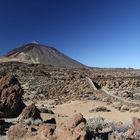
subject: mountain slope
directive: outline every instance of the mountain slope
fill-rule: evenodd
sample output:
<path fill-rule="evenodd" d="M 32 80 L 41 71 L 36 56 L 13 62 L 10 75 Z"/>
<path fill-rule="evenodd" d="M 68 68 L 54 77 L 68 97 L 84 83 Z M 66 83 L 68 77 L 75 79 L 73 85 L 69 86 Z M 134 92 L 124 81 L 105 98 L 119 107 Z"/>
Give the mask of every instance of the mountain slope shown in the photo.
<path fill-rule="evenodd" d="M 56 49 L 54 48 L 43 45 L 36 43 L 29 43 L 24 45 L 23 45 L 18 48 L 15 49 L 9 52 L 5 55 L 5 58 L 9 59 L 9 61 L 18 61 L 28 63 L 36 63 L 48 65 L 58 66 L 71 67 L 78 68 L 83 67 L 87 67 L 85 66 L 79 62 L 67 56 Z"/>

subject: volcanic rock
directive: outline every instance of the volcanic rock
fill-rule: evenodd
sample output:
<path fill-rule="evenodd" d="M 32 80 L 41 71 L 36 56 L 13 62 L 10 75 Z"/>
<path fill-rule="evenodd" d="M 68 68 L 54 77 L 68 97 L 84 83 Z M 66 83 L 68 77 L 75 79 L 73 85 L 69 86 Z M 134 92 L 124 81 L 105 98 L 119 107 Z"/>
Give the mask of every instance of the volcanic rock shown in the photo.
<path fill-rule="evenodd" d="M 25 44 L 19 47 L 14 49 L 5 55 L 5 58 L 9 59 L 6 61 L 15 61 L 27 63 L 43 64 L 47 65 L 58 66 L 70 67 L 79 68 L 87 67 L 86 66 L 75 60 L 67 56 L 56 49 L 52 47 L 46 46 L 41 44 L 37 44 L 33 42 L 31 43 Z"/>
<path fill-rule="evenodd" d="M 34 138 L 34 140 L 56 140 L 56 137 L 54 133 L 56 128 L 56 125 L 52 124 L 41 124 L 38 129 L 37 134 Z"/>
<path fill-rule="evenodd" d="M 135 130 L 131 128 L 129 129 L 128 129 L 127 133 L 127 137 L 130 139 L 134 139 Z"/>
<path fill-rule="evenodd" d="M 24 108 L 20 116 L 21 119 L 26 119 L 30 118 L 35 119 L 41 119 L 42 121 L 41 115 L 40 117 L 40 112 L 39 111 L 35 105 L 36 104 L 31 104 L 31 105 Z"/>
<path fill-rule="evenodd" d="M 138 107 L 132 107 L 132 109 L 131 107 L 129 111 L 132 112 L 139 112 L 140 108 Z"/>
<path fill-rule="evenodd" d="M 17 78 L 13 75 L 7 75 L 3 77 L 0 80 L 0 118 L 6 118 L 17 117 L 21 112 L 25 106 L 25 105 L 22 100 L 22 96 L 24 92 Z"/>
<path fill-rule="evenodd" d="M 135 117 L 132 118 L 133 126 L 134 128 L 140 130 L 140 119 Z"/>
<path fill-rule="evenodd" d="M 51 119 L 44 121 L 44 123 L 49 124 L 56 124 L 56 122 L 55 118 L 51 118 Z"/>
<path fill-rule="evenodd" d="M 87 140 L 86 136 L 87 134 L 85 130 L 86 125 L 86 121 L 81 114 L 76 114 L 68 120 L 61 124 L 56 126 L 56 124 L 50 123 L 45 123 L 45 122 L 39 125 L 40 126 L 34 125 L 30 125 L 32 126 L 26 125 L 22 125 L 24 124 L 19 123 L 13 126 L 12 125 L 8 131 L 8 136 L 9 140 L 21 139 L 31 139 L 29 138 L 36 140 Z M 33 104 L 32 106 L 34 106 Z"/>
<path fill-rule="evenodd" d="M 26 135 L 27 131 L 26 127 L 24 125 L 20 123 L 17 124 L 12 126 L 11 126 L 8 131 L 8 140 L 13 140 L 17 139 L 17 140 L 22 138 Z"/>
<path fill-rule="evenodd" d="M 94 108 L 88 111 L 91 113 L 94 112 L 108 112 L 112 111 L 107 108 L 103 106 L 99 106 Z"/>
<path fill-rule="evenodd" d="M 87 135 L 85 129 L 86 125 L 86 121 L 83 117 L 82 114 L 77 114 L 73 116 L 73 117 L 61 124 L 61 126 L 56 128 L 56 134 L 57 140 L 67 139 L 68 140 L 85 140 L 87 139 L 86 136 Z"/>
<path fill-rule="evenodd" d="M 121 109 L 119 110 L 122 112 L 129 111 L 129 107 L 126 105 L 122 105 Z"/>
<path fill-rule="evenodd" d="M 118 101 L 117 101 L 113 103 L 113 107 L 117 108 L 115 109 L 120 109 L 122 107 L 122 103 Z"/>

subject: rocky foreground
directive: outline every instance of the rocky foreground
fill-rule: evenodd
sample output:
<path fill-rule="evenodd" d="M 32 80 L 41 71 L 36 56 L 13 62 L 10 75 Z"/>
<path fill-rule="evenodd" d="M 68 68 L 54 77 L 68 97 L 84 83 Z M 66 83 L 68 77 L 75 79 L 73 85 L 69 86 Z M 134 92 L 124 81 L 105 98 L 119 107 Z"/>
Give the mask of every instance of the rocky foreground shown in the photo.
<path fill-rule="evenodd" d="M 139 139 L 140 135 L 139 136 L 140 124 L 140 119 L 136 118 L 133 118 L 133 124 L 130 124 L 126 126 L 122 123 L 118 123 L 104 122 L 104 118 L 94 118 L 87 120 L 84 118 L 82 114 L 77 114 L 72 117 L 69 119 L 58 125 L 54 117 L 48 120 L 43 120 L 41 117 L 40 112 L 34 104 L 28 105 L 30 106 L 25 106 L 22 99 L 23 89 L 22 89 L 20 84 L 16 78 L 12 75 L 8 75 L 1 78 L 0 83 L 1 94 L 0 99 L 1 99 L 0 106 L 0 130 L 1 138 L 4 139 L 8 138 L 8 140 L 22 139 L 23 140 L 38 140 L 36 139 L 45 140 L 61 140 L 65 139 L 70 140 L 92 140 L 98 138 L 105 140 L 110 139 L 110 140 L 125 139 Z M 7 118 L 14 118 L 17 117 L 13 122 L 7 122 Z M 7 136 L 3 138 L 3 134 L 4 136 L 6 131 Z M 100 111 L 100 108 L 97 110 L 95 111 Z M 123 131 L 120 134 L 119 131 Z M 105 110 L 103 111 L 107 111 L 109 110 Z"/>
<path fill-rule="evenodd" d="M 93 118 L 85 118 L 82 114 L 75 111 L 76 115 L 69 117 L 65 119 L 60 123 L 56 122 L 56 118 L 52 118 L 44 120 L 40 113 L 52 114 L 56 114 L 52 110 L 48 110 L 46 106 L 41 105 L 41 108 L 38 108 L 35 103 L 42 101 L 47 102 L 51 99 L 53 99 L 53 106 L 67 102 L 73 100 L 89 100 L 94 102 L 96 100 L 100 101 L 105 102 L 109 105 L 113 105 L 116 109 L 122 112 L 128 111 L 139 112 L 139 105 L 126 103 L 115 98 L 116 96 L 133 102 L 138 101 L 140 97 L 138 93 L 140 85 L 139 78 L 139 71 L 129 70 L 128 69 L 125 73 L 124 70 L 118 70 L 115 74 L 105 70 L 81 69 L 54 68 L 50 66 L 38 65 L 30 65 L 19 63 L 5 63 L 1 64 L 0 75 L 1 76 L 0 83 L 0 139 L 18 140 L 22 139 L 23 140 L 65 140 L 92 140 L 96 139 L 107 140 L 124 140 L 128 139 L 133 140 L 140 140 L 140 120 L 138 117 L 134 117 L 131 122 L 128 123 L 108 121 L 101 117 Z M 103 106 L 99 106 L 89 111 L 94 113 L 101 112 L 110 112 L 111 110 Z M 104 92 L 103 88 L 107 88 L 109 92 L 115 89 L 115 93 L 111 93 L 112 96 L 108 95 Z M 87 79 L 87 77 L 92 80 L 92 84 L 94 84 L 94 90 L 93 88 Z M 119 76 L 123 74 L 122 78 Z"/>

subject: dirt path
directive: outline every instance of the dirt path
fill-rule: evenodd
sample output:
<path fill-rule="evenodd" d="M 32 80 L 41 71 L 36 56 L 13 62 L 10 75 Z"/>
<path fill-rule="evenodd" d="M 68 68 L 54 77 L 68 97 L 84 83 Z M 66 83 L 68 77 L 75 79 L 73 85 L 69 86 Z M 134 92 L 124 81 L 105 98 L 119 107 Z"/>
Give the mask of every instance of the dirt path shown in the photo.
<path fill-rule="evenodd" d="M 132 101 L 131 99 L 131 101 L 123 98 L 121 97 L 119 97 L 108 92 L 106 88 L 102 88 L 102 91 L 105 91 L 103 92 L 109 96 L 113 97 L 119 100 L 120 101 L 124 102 L 125 103 L 136 105 L 140 106 L 140 102 L 135 100 Z M 96 88 L 92 81 L 88 76 L 87 78 L 86 78 L 90 85 L 93 89 L 94 90 L 96 90 Z"/>
<path fill-rule="evenodd" d="M 139 117 L 140 115 L 139 111 L 138 113 L 130 113 L 129 111 L 127 112 L 121 112 L 116 109 L 115 109 L 111 106 L 106 104 L 105 102 L 97 101 L 82 101 L 78 100 L 80 101 L 73 101 L 69 103 L 66 103 L 61 105 L 57 105 L 53 110 L 55 113 L 64 115 L 71 116 L 75 114 L 80 112 L 81 113 L 83 114 L 85 118 L 99 117 L 100 116 L 106 119 L 106 120 L 115 121 L 130 122 L 132 117 Z M 88 111 L 94 108 L 98 106 L 104 106 L 111 110 L 111 112 L 95 112 L 91 113 Z"/>

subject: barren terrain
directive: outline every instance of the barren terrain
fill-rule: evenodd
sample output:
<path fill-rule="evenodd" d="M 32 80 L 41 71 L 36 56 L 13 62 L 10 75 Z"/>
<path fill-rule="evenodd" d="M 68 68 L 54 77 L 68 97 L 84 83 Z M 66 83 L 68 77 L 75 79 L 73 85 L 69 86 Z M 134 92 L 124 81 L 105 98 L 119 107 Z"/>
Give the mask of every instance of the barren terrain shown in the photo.
<path fill-rule="evenodd" d="M 61 127 L 64 125 L 72 130 L 74 134 L 71 138 L 78 137 L 82 138 L 88 136 L 87 140 L 91 140 L 90 137 L 107 137 L 112 140 L 109 136 L 113 137 L 115 132 L 116 137 L 124 138 L 130 137 L 129 129 L 136 131 L 132 136 L 139 140 L 139 132 L 140 126 L 139 122 L 140 110 L 140 71 L 132 69 L 110 69 L 88 68 L 72 68 L 58 67 L 36 64 L 28 64 L 17 62 L 6 62 L 4 63 L 0 63 L 0 71 L 1 83 L 0 87 L 1 93 L 1 103 L 0 105 L 2 122 L 1 137 L 11 137 L 15 138 L 18 134 L 18 139 L 21 137 L 33 137 L 30 139 L 37 139 L 40 133 L 48 133 L 43 136 L 42 140 L 46 137 L 50 140 L 61 139 L 59 140 L 65 139 L 62 132 L 67 133 Z M 48 128 L 41 128 L 46 126 L 42 126 L 38 124 L 46 125 L 52 123 L 51 128 L 55 131 L 50 135 L 48 132 Z M 71 122 L 76 123 L 77 121 L 81 123 L 74 128 L 69 126 Z M 19 135 L 17 129 L 24 130 L 21 132 L 27 132 L 23 136 Z M 80 129 L 84 118 L 87 120 L 87 125 L 84 120 L 84 129 Z M 16 109 L 20 107 L 25 108 L 22 110 Z M 77 129 L 81 130 L 81 132 L 77 134 Z M 33 127 L 31 132 L 30 129 L 31 125 Z M 96 132 L 95 129 L 102 129 Z M 94 136 L 90 136 L 89 133 L 93 135 Z M 54 122 L 56 125 L 54 128 Z M 121 123 L 121 126 L 117 125 Z M 17 124 L 14 127 L 13 124 Z M 46 132 L 40 132 L 44 130 Z M 37 134 L 33 132 L 34 130 Z"/>

